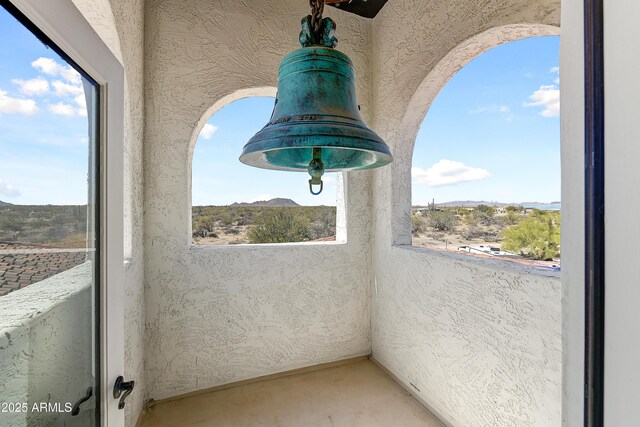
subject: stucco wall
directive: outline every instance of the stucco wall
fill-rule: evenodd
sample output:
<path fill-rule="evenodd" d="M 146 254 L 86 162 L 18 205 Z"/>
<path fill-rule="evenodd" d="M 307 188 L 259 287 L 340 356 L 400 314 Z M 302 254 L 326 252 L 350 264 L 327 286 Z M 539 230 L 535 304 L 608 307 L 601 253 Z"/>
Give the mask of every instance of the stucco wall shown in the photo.
<path fill-rule="evenodd" d="M 489 425 L 493 426 L 559 425 L 561 415 L 561 287 L 558 279 L 532 274 L 528 271 L 489 261 L 474 261 L 410 246 L 411 166 L 413 146 L 419 126 L 433 99 L 454 73 L 477 55 L 502 43 L 530 36 L 559 34 L 560 1 L 526 1 L 502 0 L 489 2 L 393 0 L 373 21 L 373 127 L 391 146 L 395 159 L 391 166 L 373 172 L 374 239 L 373 266 L 375 283 L 372 298 L 373 355 L 445 421 L 453 425 Z"/>
<path fill-rule="evenodd" d="M 538 275 L 520 268 L 501 268 L 500 261 L 475 260 L 431 250 L 406 246 L 393 248 L 384 260 L 379 260 L 378 267 L 395 273 L 377 275 L 373 293 L 373 357 L 391 371 L 444 421 L 454 426 L 559 426 L 561 413 L 561 288 L 559 278 Z M 400 261 L 404 268 L 397 268 Z"/>
<path fill-rule="evenodd" d="M 72 419 L 70 413 L 64 412 L 66 404 L 74 404 L 83 394 L 87 384 L 92 384 L 93 357 L 92 312 L 92 265 L 88 262 L 0 298 L 0 386 L 0 402 L 13 403 L 27 403 L 28 411 L 24 412 L 4 411 L 0 413 L 0 425 L 8 427 L 19 427 L 35 425 L 60 425 L 73 422 L 88 423 L 92 416 L 91 404 L 84 405 L 78 417 Z M 33 405 L 42 402 L 58 403 L 63 412 L 32 411 Z"/>
<path fill-rule="evenodd" d="M 143 178 L 142 147 L 144 123 L 143 73 L 144 57 L 144 0 L 73 0 L 77 7 L 109 48 L 124 66 L 125 72 L 124 145 L 125 149 L 124 190 L 124 225 L 125 233 L 124 250 L 126 261 L 124 288 L 125 298 L 125 378 L 136 380 L 136 387 L 133 393 L 127 398 L 126 410 L 126 425 L 134 425 L 142 408 L 145 397 L 145 388 L 143 367 L 144 323 L 144 292 L 143 202 Z"/>
<path fill-rule="evenodd" d="M 184 1 L 147 0 L 146 4 L 145 65 L 146 128 L 145 133 L 145 232 L 146 372 L 150 397 L 158 399 L 234 381 L 368 353 L 370 349 L 369 307 L 371 275 L 369 223 L 371 219 L 369 177 L 367 173 L 349 173 L 345 179 L 347 244 L 307 244 L 210 247 L 191 246 L 190 213 L 191 150 L 201 126 L 222 104 L 276 85 L 278 63 L 286 53 L 298 48 L 299 21 L 308 12 L 308 3 L 295 0 L 258 2 L 188 0 Z M 338 48 L 348 54 L 356 65 L 358 94 L 364 118 L 368 118 L 371 87 L 369 22 L 328 8 L 327 14 L 337 21 Z"/>

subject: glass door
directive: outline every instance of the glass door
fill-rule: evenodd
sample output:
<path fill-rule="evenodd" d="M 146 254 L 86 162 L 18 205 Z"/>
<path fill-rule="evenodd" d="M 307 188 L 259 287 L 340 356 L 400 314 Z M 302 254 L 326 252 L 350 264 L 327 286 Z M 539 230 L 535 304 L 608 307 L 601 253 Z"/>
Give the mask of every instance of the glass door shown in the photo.
<path fill-rule="evenodd" d="M 100 358 L 99 319 L 100 278 L 99 205 L 99 86 L 41 33 L 22 18 L 22 23 L 0 6 L 0 426 L 64 425 L 93 426 L 99 423 Z"/>

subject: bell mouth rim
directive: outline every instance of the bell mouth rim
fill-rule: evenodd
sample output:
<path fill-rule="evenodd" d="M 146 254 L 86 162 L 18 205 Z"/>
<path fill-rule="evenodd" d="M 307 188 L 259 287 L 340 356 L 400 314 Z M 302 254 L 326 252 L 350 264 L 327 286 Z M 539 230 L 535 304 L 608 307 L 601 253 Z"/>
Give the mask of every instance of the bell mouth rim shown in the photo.
<path fill-rule="evenodd" d="M 317 129 L 312 133 L 305 131 L 294 132 L 283 135 L 275 135 L 262 131 L 253 136 L 243 147 L 243 154 L 250 152 L 283 149 L 297 149 L 319 147 L 325 148 L 346 149 L 350 149 L 366 151 L 374 151 L 391 155 L 390 149 L 383 139 L 371 130 L 359 132 L 356 134 L 342 134 L 321 129 Z M 335 141 L 333 144 L 324 142 L 317 144 L 313 143 L 321 138 L 324 139 L 328 138 Z M 353 125 L 343 125 L 343 127 L 348 127 L 359 130 L 363 129 Z M 275 146 L 269 146 L 273 144 L 287 144 L 281 147 Z M 277 129 L 268 129 L 273 132 L 277 132 Z"/>
<path fill-rule="evenodd" d="M 243 147 L 241 158 L 254 157 L 259 157 L 259 153 L 265 153 L 286 150 L 309 150 L 314 147 L 336 150 L 369 153 L 378 157 L 389 158 L 385 163 L 392 161 L 393 156 L 389 147 L 379 135 L 367 127 L 363 127 L 360 122 L 341 116 L 342 120 L 337 127 L 335 117 L 328 120 L 318 120 L 311 123 L 302 121 L 306 126 L 298 127 L 301 122 L 295 120 L 274 124 L 269 124 L 253 136 Z M 302 162 L 293 169 L 302 168 Z M 252 163 L 260 163 L 261 161 L 257 159 Z"/>
<path fill-rule="evenodd" d="M 308 165 L 297 167 L 287 167 L 264 162 L 256 161 L 264 158 L 261 156 L 265 153 L 296 149 L 306 149 L 319 148 L 336 150 L 353 151 L 372 153 L 375 157 L 375 161 L 363 166 L 346 167 L 336 168 L 327 167 L 324 173 L 330 173 L 346 171 L 367 170 L 385 166 L 393 163 L 393 156 L 384 142 L 383 144 L 387 151 L 380 151 L 355 147 L 339 147 L 328 145 L 317 145 L 302 147 L 285 147 L 243 152 L 239 158 L 240 162 L 246 165 L 263 169 L 298 172 L 307 172 Z"/>

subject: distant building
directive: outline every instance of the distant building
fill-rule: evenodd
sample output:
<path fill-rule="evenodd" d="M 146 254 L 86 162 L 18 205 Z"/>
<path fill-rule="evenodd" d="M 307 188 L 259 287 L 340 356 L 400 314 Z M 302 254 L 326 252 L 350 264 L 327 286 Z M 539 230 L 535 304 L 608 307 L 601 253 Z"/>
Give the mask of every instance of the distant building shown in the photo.
<path fill-rule="evenodd" d="M 465 245 L 458 247 L 458 251 L 471 253 L 472 254 L 486 255 L 490 256 L 505 257 L 515 257 L 519 258 L 520 256 L 516 254 L 501 250 L 501 248 L 494 246 L 488 246 L 484 245 L 474 246 Z"/>

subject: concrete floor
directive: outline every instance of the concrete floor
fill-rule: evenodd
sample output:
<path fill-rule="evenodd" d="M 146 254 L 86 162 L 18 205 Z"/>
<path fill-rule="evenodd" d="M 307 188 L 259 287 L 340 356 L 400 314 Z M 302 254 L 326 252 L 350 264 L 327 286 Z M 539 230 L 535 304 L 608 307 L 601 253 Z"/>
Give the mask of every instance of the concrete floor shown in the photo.
<path fill-rule="evenodd" d="M 374 363 L 367 359 L 347 364 L 239 386 L 222 390 L 208 392 L 172 401 L 160 402 L 149 409 L 139 424 L 143 427 L 155 427 L 228 426 L 232 427 L 263 426 L 299 427 L 304 426 L 386 427 L 390 426 L 419 427 L 445 427 L 441 423 Z"/>

